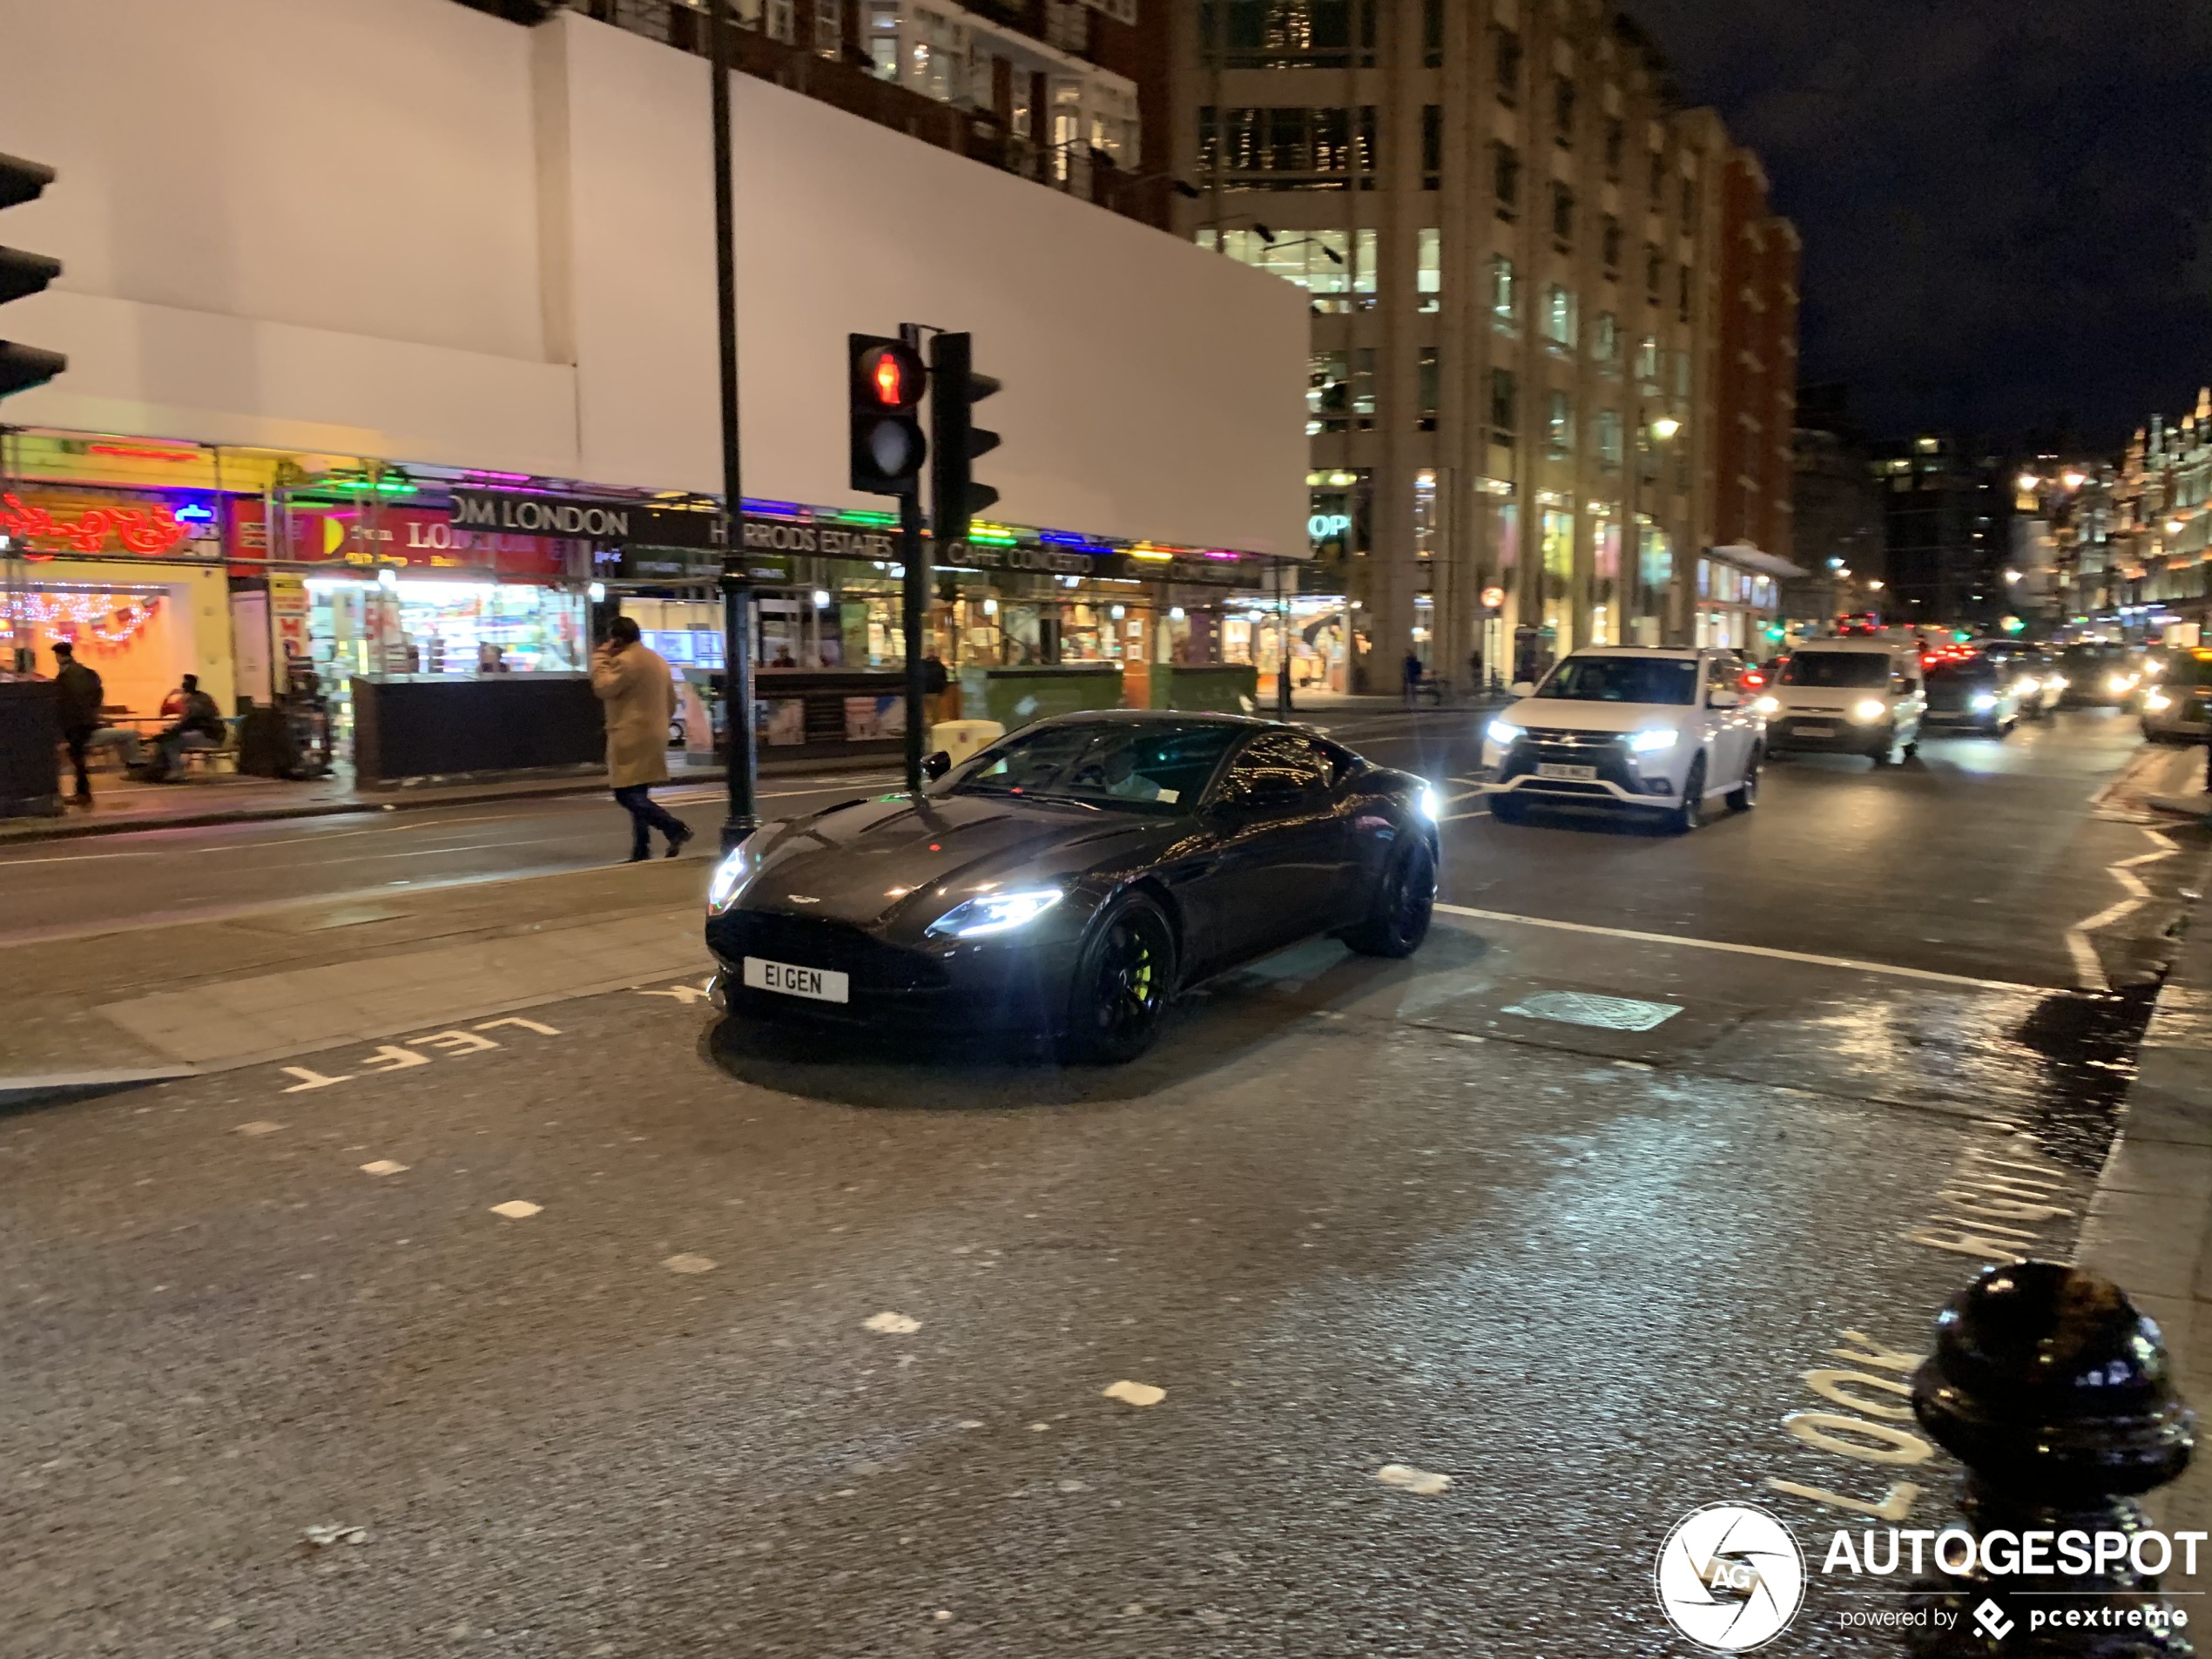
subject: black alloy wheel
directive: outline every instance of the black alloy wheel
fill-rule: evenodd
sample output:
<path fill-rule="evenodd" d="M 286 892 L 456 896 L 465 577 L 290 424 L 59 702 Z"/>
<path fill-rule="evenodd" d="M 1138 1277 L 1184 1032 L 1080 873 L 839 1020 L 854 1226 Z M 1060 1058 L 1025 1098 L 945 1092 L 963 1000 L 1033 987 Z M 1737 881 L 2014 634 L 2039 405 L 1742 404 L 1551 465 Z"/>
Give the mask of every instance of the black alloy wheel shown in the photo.
<path fill-rule="evenodd" d="M 1096 922 L 1075 972 L 1063 1050 L 1070 1060 L 1083 1063 L 1117 1064 L 1134 1060 L 1155 1042 L 1172 994 L 1174 934 L 1166 917 L 1153 900 L 1137 893 L 1118 898 Z"/>
<path fill-rule="evenodd" d="M 1386 958 L 1402 958 L 1412 954 L 1424 941 L 1431 925 L 1436 887 L 1436 860 L 1426 839 L 1418 835 L 1404 840 L 1380 881 L 1371 915 L 1340 935 L 1346 947 L 1360 954 Z"/>
<path fill-rule="evenodd" d="M 1489 797 L 1489 813 L 1494 820 L 1507 825 L 1519 825 L 1526 820 L 1527 805 L 1512 793 L 1498 793 Z"/>
<path fill-rule="evenodd" d="M 1706 758 L 1701 753 L 1693 762 L 1686 779 L 1681 800 L 1668 818 L 1669 826 L 1677 833 L 1688 833 L 1699 828 L 1704 821 L 1703 794 L 1707 772 Z"/>
<path fill-rule="evenodd" d="M 1743 779 L 1737 788 L 1730 792 L 1725 798 L 1730 812 L 1743 813 L 1752 810 L 1757 806 L 1761 771 L 1764 759 L 1763 747 L 1755 745 L 1748 758 Z"/>

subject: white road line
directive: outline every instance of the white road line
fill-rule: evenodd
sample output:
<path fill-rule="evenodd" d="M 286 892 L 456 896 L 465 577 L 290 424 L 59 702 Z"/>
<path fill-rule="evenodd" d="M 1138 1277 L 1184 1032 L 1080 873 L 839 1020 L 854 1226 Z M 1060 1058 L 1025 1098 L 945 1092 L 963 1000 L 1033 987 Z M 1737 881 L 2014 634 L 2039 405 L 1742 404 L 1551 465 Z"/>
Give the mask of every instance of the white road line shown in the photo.
<path fill-rule="evenodd" d="M 1550 919 L 1439 903 L 1433 907 L 1437 912 L 1463 917 L 1649 943 L 1788 961 L 1816 966 L 2037 996 L 2050 995 L 2053 987 L 1976 978 L 1906 967 L 1729 942 L 1558 921 Z"/>
<path fill-rule="evenodd" d="M 2174 855 L 2179 849 L 2162 832 L 2139 825 L 2158 850 L 2118 861 L 2106 867 L 2108 874 L 2131 895 L 2067 929 L 2065 941 L 2083 988 L 2107 993 L 2112 988 L 2094 945 L 2088 935 L 2118 922 L 2150 900 L 2153 894 L 2130 867 L 2155 862 Z"/>
<path fill-rule="evenodd" d="M 2080 987 L 2084 989 L 2099 992 L 2109 991 L 2110 987 L 2095 949 L 2080 928 L 2069 928 L 2064 936 Z"/>
<path fill-rule="evenodd" d="M 1480 817 L 1492 816 L 1487 806 L 1463 813 L 1448 814 L 1440 821 L 1445 822 L 1457 822 Z"/>

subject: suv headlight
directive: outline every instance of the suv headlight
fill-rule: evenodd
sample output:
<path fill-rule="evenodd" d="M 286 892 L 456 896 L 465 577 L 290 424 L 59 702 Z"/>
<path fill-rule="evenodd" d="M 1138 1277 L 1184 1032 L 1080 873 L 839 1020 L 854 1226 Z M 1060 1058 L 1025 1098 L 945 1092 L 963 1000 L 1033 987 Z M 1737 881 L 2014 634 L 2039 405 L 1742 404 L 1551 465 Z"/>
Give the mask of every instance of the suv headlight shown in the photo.
<path fill-rule="evenodd" d="M 1850 718 L 1854 723 L 1871 724 L 1881 720 L 1887 713 L 1887 707 L 1880 699 L 1869 698 L 1862 699 L 1853 705 L 1850 711 Z"/>
<path fill-rule="evenodd" d="M 731 851 L 718 866 L 711 880 L 708 895 L 708 914 L 718 916 L 725 913 L 735 901 L 756 867 L 748 842 Z"/>
<path fill-rule="evenodd" d="M 987 894 L 962 902 L 934 921 L 925 930 L 928 936 L 968 939 L 1008 932 L 1028 925 L 1060 901 L 1063 895 L 1060 889 L 1040 889 Z"/>
<path fill-rule="evenodd" d="M 1656 754 L 1671 749 L 1678 743 L 1680 735 L 1676 729 L 1669 727 L 1642 729 L 1631 735 L 1628 742 L 1631 752 L 1639 754 Z"/>
<path fill-rule="evenodd" d="M 1418 798 L 1418 808 L 1421 814 L 1433 823 L 1440 820 L 1442 815 L 1441 798 L 1434 786 L 1431 785 L 1423 786 Z"/>
<path fill-rule="evenodd" d="M 1485 732 L 1488 740 L 1502 748 L 1508 748 L 1525 734 L 1524 729 L 1499 718 L 1490 722 Z"/>
<path fill-rule="evenodd" d="M 1999 699 L 1995 694 L 1988 692 L 1980 692 L 1972 695 L 1970 705 L 1973 711 L 1985 712 L 1994 710 L 1998 705 Z"/>
<path fill-rule="evenodd" d="M 2161 691 L 2154 690 L 2147 694 L 2144 700 L 2145 707 L 2152 712 L 2161 712 L 2172 706 L 2172 698 Z"/>
<path fill-rule="evenodd" d="M 1757 698 L 1753 706 L 1756 711 L 1763 715 L 1772 715 L 1779 711 L 1782 706 L 1778 698 L 1771 695 L 1765 695 Z"/>

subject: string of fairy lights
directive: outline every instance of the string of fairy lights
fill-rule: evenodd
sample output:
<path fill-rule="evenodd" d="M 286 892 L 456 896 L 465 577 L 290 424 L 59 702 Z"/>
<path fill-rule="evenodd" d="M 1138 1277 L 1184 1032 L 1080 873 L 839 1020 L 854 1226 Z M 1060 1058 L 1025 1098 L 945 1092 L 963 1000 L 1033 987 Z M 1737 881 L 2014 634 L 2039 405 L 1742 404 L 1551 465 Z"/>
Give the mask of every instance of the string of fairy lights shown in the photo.
<path fill-rule="evenodd" d="M 52 637 L 100 649 L 119 650 L 128 645 L 153 620 L 164 601 L 161 594 L 132 594 L 105 590 L 37 590 L 0 595 L 0 617 L 11 624 L 27 624 Z"/>

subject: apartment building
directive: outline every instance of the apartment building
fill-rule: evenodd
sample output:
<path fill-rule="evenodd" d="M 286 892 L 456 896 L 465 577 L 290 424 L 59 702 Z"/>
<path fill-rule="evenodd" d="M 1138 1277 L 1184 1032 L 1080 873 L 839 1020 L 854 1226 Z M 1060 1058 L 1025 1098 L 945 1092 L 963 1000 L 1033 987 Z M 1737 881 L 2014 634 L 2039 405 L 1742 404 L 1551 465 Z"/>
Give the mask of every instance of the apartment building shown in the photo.
<path fill-rule="evenodd" d="M 1788 563 L 1799 244 L 1794 227 L 1769 210 L 1764 172 L 1710 111 L 1682 108 L 1662 55 L 1634 22 L 1599 0 L 1172 0 L 1168 144 L 1194 193 L 1171 202 L 1184 235 L 1305 288 L 1312 299 L 1309 419 L 1315 585 L 1341 589 L 1339 684 L 1392 684 L 1408 644 L 1446 678 L 1513 678 L 1583 643 L 1717 641 L 1750 647 L 1773 613 Z"/>
<path fill-rule="evenodd" d="M 936 145 L 1166 229 L 1171 185 L 1163 168 L 1163 134 L 1150 137 L 1145 105 L 1164 101 L 1164 66 L 1133 0 L 729 0 L 734 62 L 742 70 Z M 516 21 L 533 22 L 566 5 L 590 17 L 704 55 L 708 48 L 708 0 L 462 0 Z"/>

